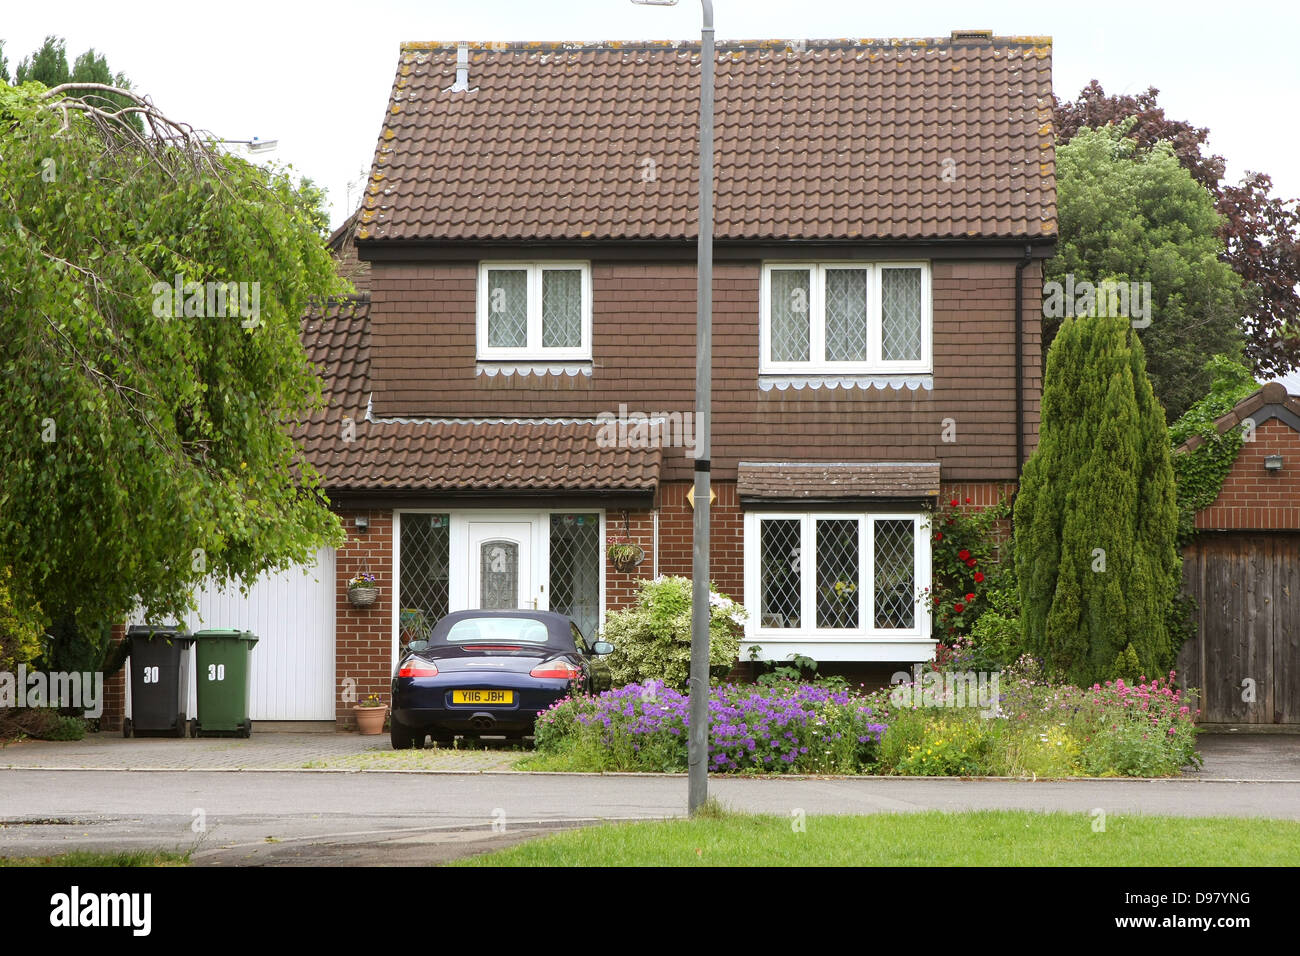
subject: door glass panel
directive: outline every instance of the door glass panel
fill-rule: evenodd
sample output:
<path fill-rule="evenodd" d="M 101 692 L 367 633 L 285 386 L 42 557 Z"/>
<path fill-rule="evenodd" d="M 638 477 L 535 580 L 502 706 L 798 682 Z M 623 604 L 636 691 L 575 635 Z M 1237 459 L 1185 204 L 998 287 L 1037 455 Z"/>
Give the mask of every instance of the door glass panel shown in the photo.
<path fill-rule="evenodd" d="M 399 628 L 403 642 L 427 639 L 433 624 L 449 612 L 449 514 L 403 513 L 400 518 L 401 530 L 400 537 Z"/>
<path fill-rule="evenodd" d="M 594 635 L 599 615 L 599 581 L 601 556 L 598 514 L 552 514 L 550 518 L 550 609 L 570 617 L 587 637 Z"/>
<path fill-rule="evenodd" d="M 480 581 L 479 607 L 483 609 L 516 609 L 519 605 L 519 544 L 515 541 L 496 539 L 482 542 L 480 546 Z"/>

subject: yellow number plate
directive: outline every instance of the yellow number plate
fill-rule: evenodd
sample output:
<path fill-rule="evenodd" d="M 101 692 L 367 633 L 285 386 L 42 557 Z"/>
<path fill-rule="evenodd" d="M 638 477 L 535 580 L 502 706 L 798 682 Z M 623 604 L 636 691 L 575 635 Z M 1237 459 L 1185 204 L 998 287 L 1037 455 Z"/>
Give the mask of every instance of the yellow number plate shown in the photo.
<path fill-rule="evenodd" d="M 453 690 L 452 695 L 452 704 L 513 704 L 513 691 L 505 690 Z"/>

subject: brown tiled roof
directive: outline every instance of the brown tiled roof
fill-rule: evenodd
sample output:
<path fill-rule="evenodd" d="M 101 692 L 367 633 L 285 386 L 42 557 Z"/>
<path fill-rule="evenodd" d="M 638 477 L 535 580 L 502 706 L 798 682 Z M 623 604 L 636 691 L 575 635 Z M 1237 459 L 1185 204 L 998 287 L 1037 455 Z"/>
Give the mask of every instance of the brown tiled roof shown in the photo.
<path fill-rule="evenodd" d="M 304 422 L 299 432 L 306 457 L 322 474 L 328 491 L 426 491 L 439 492 L 510 491 L 651 491 L 657 486 L 661 455 L 658 449 L 606 448 L 597 443 L 598 424 L 580 421 L 520 422 L 499 421 L 415 420 L 371 421 L 367 416 L 369 396 L 369 295 L 355 295 L 330 301 L 326 306 L 312 310 L 303 320 L 301 340 L 320 373 L 327 407 Z"/>
<path fill-rule="evenodd" d="M 715 236 L 721 239 L 881 239 L 1036 238 L 1056 236 L 1050 38 L 1026 37 L 922 40 L 736 41 L 717 45 Z M 456 73 L 457 44 L 404 43 L 358 227 L 360 239 L 687 239 L 695 237 L 699 43 L 469 43 L 469 92 L 450 92 Z"/>
<path fill-rule="evenodd" d="M 1241 424 L 1245 419 L 1253 417 L 1262 409 L 1268 406 L 1280 406 L 1290 412 L 1294 418 L 1300 418 L 1300 396 L 1289 395 L 1285 386 L 1277 381 L 1266 385 L 1237 403 L 1229 412 L 1214 421 L 1214 426 L 1218 434 L 1222 435 Z M 1179 446 L 1175 451 L 1192 451 L 1205 442 L 1201 435 L 1193 435 Z"/>
<path fill-rule="evenodd" d="M 794 500 L 880 499 L 926 498 L 937 497 L 940 486 L 940 464 L 936 462 L 874 462 L 830 463 L 741 462 L 738 467 L 738 494 L 743 499 Z"/>

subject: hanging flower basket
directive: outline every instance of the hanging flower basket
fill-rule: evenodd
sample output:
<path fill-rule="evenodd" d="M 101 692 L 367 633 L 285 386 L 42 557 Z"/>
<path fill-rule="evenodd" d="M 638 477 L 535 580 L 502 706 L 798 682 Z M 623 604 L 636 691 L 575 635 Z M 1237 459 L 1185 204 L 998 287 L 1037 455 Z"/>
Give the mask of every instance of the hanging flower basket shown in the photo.
<path fill-rule="evenodd" d="M 367 572 L 358 575 L 349 581 L 348 588 L 348 595 L 350 603 L 355 607 L 362 608 L 372 606 L 378 598 L 379 590 L 375 585 L 375 576 Z"/>
<path fill-rule="evenodd" d="M 645 557 L 644 550 L 637 544 L 629 539 L 622 539 L 610 538 L 607 550 L 608 557 L 613 567 L 621 573 L 628 573 L 641 564 Z"/>

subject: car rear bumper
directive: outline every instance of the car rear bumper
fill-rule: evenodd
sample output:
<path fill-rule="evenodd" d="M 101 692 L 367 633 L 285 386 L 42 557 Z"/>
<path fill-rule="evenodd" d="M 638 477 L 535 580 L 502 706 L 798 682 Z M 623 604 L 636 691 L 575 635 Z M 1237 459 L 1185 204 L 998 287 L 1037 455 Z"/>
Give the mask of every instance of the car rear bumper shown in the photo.
<path fill-rule="evenodd" d="M 570 693 L 569 682 L 562 680 L 549 681 L 518 675 L 495 675 L 488 681 L 480 675 L 441 674 L 431 678 L 394 678 L 392 684 L 392 717 L 409 728 L 429 732 L 439 729 L 457 732 L 496 733 L 526 733 L 532 730 L 537 716 Z M 453 703 L 453 690 L 510 690 L 513 694 L 511 703 Z"/>

